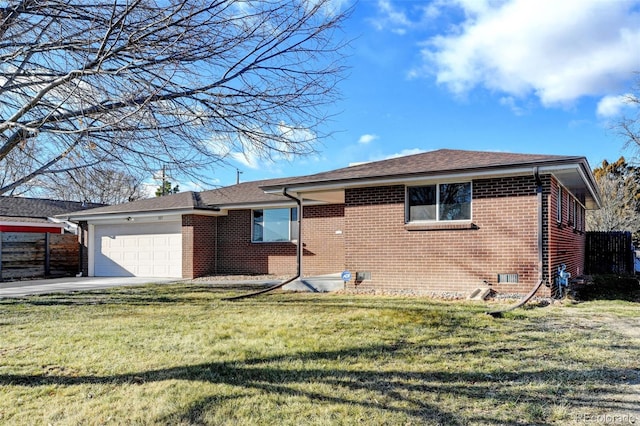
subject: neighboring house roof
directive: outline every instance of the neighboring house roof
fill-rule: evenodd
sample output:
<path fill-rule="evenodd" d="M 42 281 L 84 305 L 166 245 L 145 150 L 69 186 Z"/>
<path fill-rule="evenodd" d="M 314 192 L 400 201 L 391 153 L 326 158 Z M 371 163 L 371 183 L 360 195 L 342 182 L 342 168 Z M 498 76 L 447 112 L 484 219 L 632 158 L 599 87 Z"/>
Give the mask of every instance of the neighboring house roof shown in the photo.
<path fill-rule="evenodd" d="M 47 222 L 47 218 L 66 213 L 103 206 L 103 204 L 78 202 L 59 200 L 19 197 L 0 196 L 0 221 L 39 222 Z"/>
<path fill-rule="evenodd" d="M 553 172 L 565 186 L 571 189 L 580 187 L 591 207 L 599 206 L 599 198 L 590 168 L 585 157 L 468 151 L 443 149 L 419 154 L 362 164 L 311 175 L 247 182 L 217 189 L 199 192 L 190 191 L 68 214 L 63 217 L 75 220 L 85 220 L 131 214 L 184 213 L 197 211 L 201 214 L 219 214 L 219 210 L 274 205 L 291 204 L 291 200 L 282 195 L 284 188 L 303 193 L 304 197 L 327 202 L 340 202 L 340 191 L 347 187 L 407 181 L 427 177 L 464 175 L 473 176 L 501 176 L 509 174 L 531 173 L 534 167 Z M 318 195 L 314 199 L 313 190 Z"/>

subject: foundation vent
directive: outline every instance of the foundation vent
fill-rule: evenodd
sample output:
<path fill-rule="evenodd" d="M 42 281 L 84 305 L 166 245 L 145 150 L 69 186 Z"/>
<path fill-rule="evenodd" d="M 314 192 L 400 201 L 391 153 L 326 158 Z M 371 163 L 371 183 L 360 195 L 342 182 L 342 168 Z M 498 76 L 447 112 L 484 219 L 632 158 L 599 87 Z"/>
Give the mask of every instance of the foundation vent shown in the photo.
<path fill-rule="evenodd" d="M 500 283 L 518 283 L 519 281 L 519 275 L 516 273 L 499 273 L 498 276 L 497 282 Z"/>

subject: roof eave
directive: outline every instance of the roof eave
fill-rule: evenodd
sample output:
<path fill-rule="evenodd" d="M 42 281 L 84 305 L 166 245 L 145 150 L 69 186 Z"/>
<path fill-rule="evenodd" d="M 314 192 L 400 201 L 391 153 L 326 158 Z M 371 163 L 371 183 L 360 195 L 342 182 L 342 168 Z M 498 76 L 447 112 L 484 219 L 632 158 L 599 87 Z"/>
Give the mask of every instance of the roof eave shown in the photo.
<path fill-rule="evenodd" d="M 498 177 L 527 174 L 531 174 L 535 164 L 523 166 L 506 168 L 502 167 L 467 169 L 451 170 L 439 172 L 422 172 L 407 174 L 367 177 L 295 184 L 275 186 L 266 186 L 261 188 L 267 193 L 272 194 L 279 194 L 286 187 L 288 191 L 297 192 L 310 192 L 331 190 L 370 186 L 379 186 L 410 183 L 431 180 L 442 180 L 458 178 Z"/>
<path fill-rule="evenodd" d="M 85 214 L 81 212 L 70 214 L 57 215 L 54 217 L 74 222 L 113 219 L 125 219 L 129 217 L 136 217 L 134 218 L 168 215 L 181 215 L 198 213 L 198 215 L 213 216 L 219 216 L 224 214 L 217 208 L 178 208 L 174 209 L 162 209 L 154 210 L 134 211 L 100 212 Z"/>
<path fill-rule="evenodd" d="M 355 178 L 302 183 L 285 184 L 261 187 L 267 194 L 281 194 L 285 187 L 289 193 L 306 193 L 339 190 L 368 186 L 385 186 L 397 184 L 409 184 L 434 180 L 463 179 L 470 179 L 515 176 L 528 174 L 532 173 L 533 168 L 537 168 L 541 172 L 552 173 L 564 170 L 574 170 L 578 174 L 593 202 L 593 207 L 600 208 L 601 200 L 587 161 L 584 157 L 569 157 L 562 160 L 534 162 L 523 164 L 492 167 L 475 168 L 406 174 Z"/>

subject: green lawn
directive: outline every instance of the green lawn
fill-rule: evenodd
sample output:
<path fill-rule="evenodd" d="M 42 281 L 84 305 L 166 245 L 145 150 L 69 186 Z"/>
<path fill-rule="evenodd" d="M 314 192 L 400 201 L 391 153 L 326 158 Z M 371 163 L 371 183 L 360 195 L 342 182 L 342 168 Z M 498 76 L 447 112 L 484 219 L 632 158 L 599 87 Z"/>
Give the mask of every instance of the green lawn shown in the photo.
<path fill-rule="evenodd" d="M 432 299 L 279 293 L 233 302 L 221 300 L 237 291 L 199 284 L 123 288 L 106 291 L 0 300 L 0 424 L 297 424 L 447 424 L 584 424 L 615 415 L 640 421 L 638 393 L 640 378 L 640 337 L 636 328 L 640 315 L 637 302 L 599 301 L 516 310 L 497 320 L 485 314 L 487 303 L 436 301 Z"/>

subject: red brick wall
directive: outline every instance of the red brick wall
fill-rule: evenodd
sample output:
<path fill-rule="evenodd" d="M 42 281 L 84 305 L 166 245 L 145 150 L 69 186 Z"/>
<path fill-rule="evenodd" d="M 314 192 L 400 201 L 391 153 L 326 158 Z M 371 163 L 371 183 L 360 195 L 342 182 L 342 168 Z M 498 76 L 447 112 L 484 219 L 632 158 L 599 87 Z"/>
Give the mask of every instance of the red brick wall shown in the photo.
<path fill-rule="evenodd" d="M 551 208 L 549 212 L 548 227 L 549 244 L 548 262 L 545 266 L 548 280 L 553 284 L 557 274 L 557 269 L 563 262 L 567 267 L 567 271 L 574 277 L 584 273 L 584 265 L 586 238 L 584 223 L 585 212 L 582 203 L 566 189 L 562 187 L 562 222 L 557 221 L 558 190 L 559 184 L 553 176 L 549 181 L 550 192 L 549 196 Z M 578 216 L 578 223 L 574 225 L 576 221 L 573 212 L 573 202 L 577 204 Z"/>
<path fill-rule="evenodd" d="M 469 292 L 488 281 L 496 291 L 507 293 L 525 293 L 537 282 L 538 272 L 537 233 L 537 202 L 535 181 L 533 176 L 502 179 L 486 179 L 473 181 L 472 225 L 462 229 L 449 229 L 454 227 L 441 221 L 437 227 L 429 226 L 417 228 L 405 226 L 405 189 L 403 185 L 382 187 L 351 189 L 346 191 L 345 222 L 346 266 L 354 276 L 357 271 L 371 271 L 371 278 L 356 285 L 358 289 L 413 293 Z M 497 273 L 519 273 L 519 283 L 497 284 Z"/>
<path fill-rule="evenodd" d="M 218 218 L 218 274 L 291 274 L 296 272 L 296 245 L 288 242 L 266 243 L 251 243 L 251 210 L 232 210 L 225 216 Z"/>
<path fill-rule="evenodd" d="M 196 215 L 182 215 L 182 274 L 183 278 L 193 278 L 212 274 L 216 274 L 217 230 L 216 221 L 216 217 Z"/>
<path fill-rule="evenodd" d="M 218 218 L 218 274 L 265 274 L 292 275 L 296 273 L 296 244 L 290 242 L 280 243 L 251 243 L 251 211 L 247 210 L 229 211 L 228 216 Z M 303 239 L 304 248 L 303 275 L 313 275 L 340 272 L 344 267 L 344 246 L 343 235 L 337 232 L 343 231 L 344 217 L 344 205 L 326 205 L 322 206 L 304 206 Z"/>
<path fill-rule="evenodd" d="M 303 226 L 303 239 L 304 247 L 303 276 L 326 274 L 343 272 L 345 266 L 344 221 L 344 205 L 307 206 L 303 208 L 304 215 Z"/>

